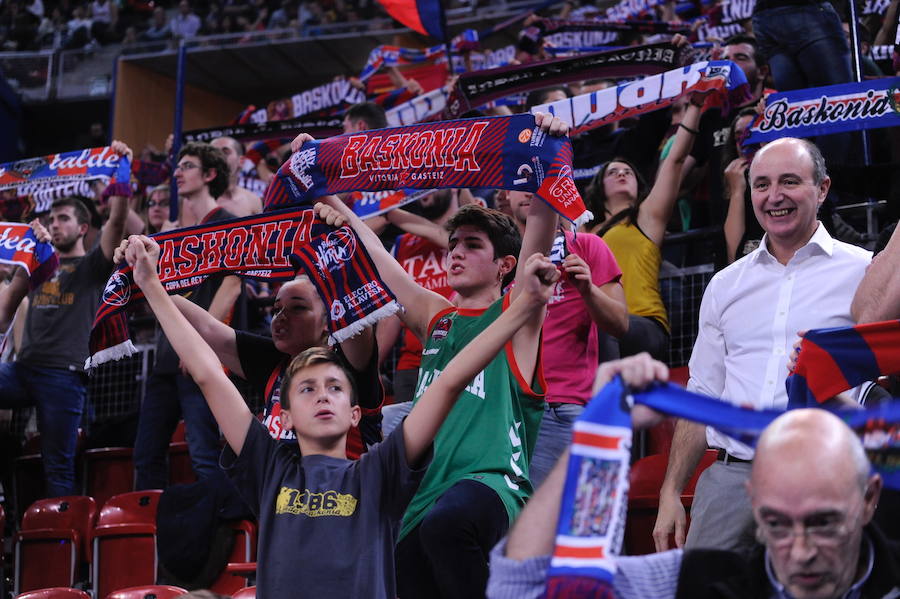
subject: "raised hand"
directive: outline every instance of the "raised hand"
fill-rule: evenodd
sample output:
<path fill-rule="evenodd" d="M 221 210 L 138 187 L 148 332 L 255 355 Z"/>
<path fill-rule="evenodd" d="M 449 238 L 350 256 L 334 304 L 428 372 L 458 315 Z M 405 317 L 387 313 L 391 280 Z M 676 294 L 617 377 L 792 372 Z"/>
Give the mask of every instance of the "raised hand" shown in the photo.
<path fill-rule="evenodd" d="M 560 276 L 560 272 L 550 259 L 539 253 L 534 253 L 526 261 L 524 267 L 524 277 L 521 281 L 523 295 L 528 295 L 541 304 L 546 304 L 552 295 L 554 285 Z"/>
<path fill-rule="evenodd" d="M 49 232 L 40 221 L 39 219 L 35 218 L 29 224 L 35 236 L 38 241 L 43 243 L 47 243 L 51 241 L 51 236 Z"/>
<path fill-rule="evenodd" d="M 142 288 L 147 284 L 158 280 L 157 265 L 160 249 L 158 244 L 151 238 L 141 235 L 131 235 L 125 253 L 125 259 L 132 268 L 134 281 Z"/>
<path fill-rule="evenodd" d="M 331 226 L 338 228 L 342 227 L 347 222 L 345 217 L 338 210 L 327 204 L 318 201 L 314 206 L 314 211 L 317 216 Z"/>

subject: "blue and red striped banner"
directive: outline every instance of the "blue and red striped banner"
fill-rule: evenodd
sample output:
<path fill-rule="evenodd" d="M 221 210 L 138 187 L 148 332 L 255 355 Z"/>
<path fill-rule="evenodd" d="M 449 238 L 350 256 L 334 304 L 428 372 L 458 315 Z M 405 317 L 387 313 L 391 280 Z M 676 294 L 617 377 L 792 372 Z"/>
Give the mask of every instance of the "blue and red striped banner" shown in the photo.
<path fill-rule="evenodd" d="M 400 188 L 422 189 L 488 187 L 535 193 L 566 219 L 579 224 L 590 217 L 572 179 L 572 146 L 568 137 L 553 137 L 536 127 L 533 115 L 524 115 L 455 120 L 360 132 L 327 139 L 308 142 L 281 167 L 268 189 L 264 201 L 267 210 L 307 203 L 315 197 L 342 192 L 390 190 Z"/>
<path fill-rule="evenodd" d="M 443 6 L 441 0 L 378 0 L 388 14 L 404 25 L 423 35 L 431 36 L 443 42 L 447 40 L 446 25 Z"/>
<path fill-rule="evenodd" d="M 126 183 L 130 180 L 130 161 L 125 157 L 118 154 L 110 147 L 99 147 L 47 155 L 0 164 L 0 190 L 12 188 L 28 182 L 58 182 L 105 178 Z"/>
<path fill-rule="evenodd" d="M 347 226 L 336 229 L 315 218 L 312 208 L 307 206 L 235 219 L 231 219 L 152 235 L 160 245 L 158 268 L 160 280 L 168 293 L 182 293 L 199 285 L 211 274 L 226 273 L 248 278 L 277 282 L 293 279 L 299 271 L 307 275 L 316 287 L 329 315 L 330 341 L 340 342 L 400 308 L 392 293 L 380 280 L 370 257 L 352 230 Z M 123 262 L 113 273 L 107 283 L 95 319 L 90 340 L 91 357 L 86 368 L 135 353 L 134 346 L 129 342 L 125 310 L 144 298 L 142 290 L 132 281 L 131 268 Z"/>
<path fill-rule="evenodd" d="M 0 263 L 21 266 L 30 275 L 30 287 L 34 289 L 53 275 L 58 267 L 58 255 L 50 242 L 38 242 L 30 225 L 19 223 L 0 222 Z"/>
<path fill-rule="evenodd" d="M 790 408 L 819 404 L 846 390 L 883 375 L 900 373 L 900 321 L 894 320 L 846 327 L 809 330 L 802 339 L 796 366 L 786 382 Z"/>

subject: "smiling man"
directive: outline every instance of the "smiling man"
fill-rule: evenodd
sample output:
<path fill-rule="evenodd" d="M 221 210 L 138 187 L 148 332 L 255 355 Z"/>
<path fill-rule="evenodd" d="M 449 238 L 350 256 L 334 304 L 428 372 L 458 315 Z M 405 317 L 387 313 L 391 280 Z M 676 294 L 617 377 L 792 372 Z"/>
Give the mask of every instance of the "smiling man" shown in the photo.
<path fill-rule="evenodd" d="M 784 381 L 787 374 L 787 358 L 799 330 L 854 325 L 850 312 L 851 301 L 871 256 L 866 250 L 832 239 L 815 216 L 831 185 L 819 148 L 805 140 L 784 137 L 764 147 L 755 156 L 750 168 L 751 199 L 756 216 L 766 233 L 759 248 L 715 275 L 706 289 L 701 303 L 699 332 L 689 364 L 689 389 L 741 405 L 782 409 L 788 404 Z M 700 476 L 691 510 L 691 525 L 685 547 L 741 550 L 753 544 L 753 516 L 743 486 L 750 473 L 754 450 L 717 431 L 691 422 L 678 421 L 667 472 L 661 491 L 659 512 L 654 534 L 657 550 L 668 548 L 668 536 L 674 529 L 677 546 L 685 544 L 685 513 L 679 497 L 707 447 L 718 449 L 719 459 Z"/>

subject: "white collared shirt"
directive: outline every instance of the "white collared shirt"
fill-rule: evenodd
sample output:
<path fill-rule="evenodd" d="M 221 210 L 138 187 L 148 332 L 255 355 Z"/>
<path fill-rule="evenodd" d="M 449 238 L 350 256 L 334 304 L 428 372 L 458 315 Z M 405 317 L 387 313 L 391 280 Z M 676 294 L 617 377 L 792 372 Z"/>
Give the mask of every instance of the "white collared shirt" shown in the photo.
<path fill-rule="evenodd" d="M 871 259 L 870 251 L 832 239 L 820 222 L 816 231 L 808 243 L 797 251 L 787 265 L 780 264 L 768 250 L 765 235 L 758 249 L 716 274 L 705 290 L 700 308 L 699 331 L 689 364 L 690 376 L 688 389 L 740 405 L 762 409 L 767 408 L 784 409 L 788 403 L 785 384 L 787 361 L 798 331 L 817 328 L 855 325 L 850 314 L 851 301 Z M 708 426 L 706 439 L 710 447 L 723 449 L 741 459 L 752 459 L 754 450 Z"/>

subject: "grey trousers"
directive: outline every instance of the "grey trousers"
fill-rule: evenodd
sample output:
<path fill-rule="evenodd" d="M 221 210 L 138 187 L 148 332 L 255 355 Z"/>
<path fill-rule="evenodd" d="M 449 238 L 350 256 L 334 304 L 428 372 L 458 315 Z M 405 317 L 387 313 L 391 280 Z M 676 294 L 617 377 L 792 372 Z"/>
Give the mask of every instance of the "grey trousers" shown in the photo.
<path fill-rule="evenodd" d="M 745 488 L 745 483 L 750 477 L 751 463 L 725 463 L 716 461 L 702 473 L 698 481 L 690 513 L 691 520 L 685 545 L 685 549 L 715 549 L 742 552 L 749 552 L 755 545 L 755 524 L 752 513 L 750 501 Z"/>

